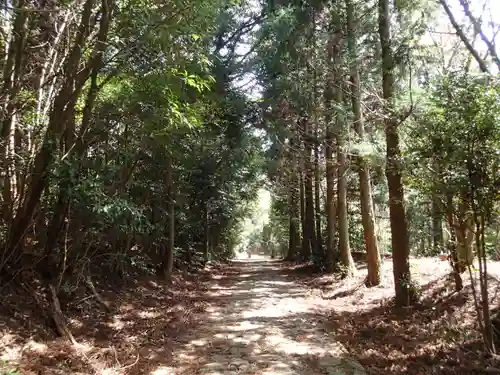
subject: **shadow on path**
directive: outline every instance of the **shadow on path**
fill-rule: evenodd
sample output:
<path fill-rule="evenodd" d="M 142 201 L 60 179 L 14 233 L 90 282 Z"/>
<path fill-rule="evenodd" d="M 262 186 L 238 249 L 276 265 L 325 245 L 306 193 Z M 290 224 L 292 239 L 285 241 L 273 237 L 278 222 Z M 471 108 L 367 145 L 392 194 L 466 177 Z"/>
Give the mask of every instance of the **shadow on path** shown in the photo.
<path fill-rule="evenodd" d="M 316 374 L 339 375 L 364 375 L 365 372 L 358 362 L 350 358 L 343 346 L 337 342 L 322 328 L 328 312 L 321 302 L 321 298 L 314 296 L 307 287 L 296 282 L 286 274 L 281 262 L 258 259 L 256 260 L 235 261 L 227 267 L 222 268 L 219 275 L 215 275 L 206 296 L 209 302 L 206 321 L 195 330 L 184 337 L 179 347 L 173 351 L 173 363 L 157 367 L 149 374 L 154 375 L 187 375 L 194 374 L 217 375 L 312 375 Z"/>

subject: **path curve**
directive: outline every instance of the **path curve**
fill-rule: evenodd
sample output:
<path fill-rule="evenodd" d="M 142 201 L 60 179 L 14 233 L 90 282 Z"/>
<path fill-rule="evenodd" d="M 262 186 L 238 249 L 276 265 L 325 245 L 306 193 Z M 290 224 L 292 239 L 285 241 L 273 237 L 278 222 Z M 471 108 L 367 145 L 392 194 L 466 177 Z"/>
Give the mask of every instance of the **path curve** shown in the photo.
<path fill-rule="evenodd" d="M 193 374 L 210 375 L 321 375 L 367 375 L 361 365 L 349 356 L 344 347 L 322 328 L 321 321 L 328 313 L 318 297 L 311 294 L 307 288 L 286 275 L 286 271 L 279 262 L 257 259 L 242 261 L 235 261 L 220 275 L 215 276 L 207 293 L 210 301 L 206 321 L 185 337 L 184 345 L 175 351 L 173 367 L 159 368 L 152 375 L 189 375 Z"/>

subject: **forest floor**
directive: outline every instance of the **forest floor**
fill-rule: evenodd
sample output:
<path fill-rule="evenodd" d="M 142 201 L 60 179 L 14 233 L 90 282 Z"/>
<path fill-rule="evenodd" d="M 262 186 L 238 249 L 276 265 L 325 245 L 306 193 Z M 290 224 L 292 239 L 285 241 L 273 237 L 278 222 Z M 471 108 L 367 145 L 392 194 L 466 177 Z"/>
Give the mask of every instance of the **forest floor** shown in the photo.
<path fill-rule="evenodd" d="M 101 311 L 95 301 L 86 297 L 68 304 L 64 310 L 79 346 L 74 347 L 60 339 L 56 339 L 34 310 L 29 311 L 30 301 L 15 297 L 3 298 L 0 308 L 0 358 L 24 375 L 72 374 L 77 375 L 196 375 L 318 375 L 409 374 L 413 375 L 494 373 L 499 364 L 483 357 L 474 319 L 472 297 L 468 288 L 459 293 L 452 293 L 452 283 L 448 282 L 449 264 L 434 258 L 412 259 L 412 274 L 420 289 L 422 301 L 417 307 L 397 312 L 391 302 L 393 290 L 391 261 L 387 259 L 383 266 L 383 284 L 374 288 L 367 288 L 362 284 L 367 270 L 360 264 L 357 276 L 344 281 L 333 275 L 311 275 L 309 267 L 256 259 L 211 267 L 196 275 L 177 275 L 168 287 L 152 279 L 144 278 L 114 289 L 95 283 L 102 297 L 112 306 L 111 311 Z M 490 283 L 492 303 L 498 306 L 500 263 L 494 261 L 490 267 L 493 277 Z"/>
<path fill-rule="evenodd" d="M 393 305 L 394 285 L 392 271 L 392 261 L 386 259 L 382 266 L 382 282 L 378 287 L 366 288 L 363 283 L 367 273 L 365 264 L 358 265 L 358 275 L 345 281 L 334 275 L 322 275 L 303 277 L 300 281 L 316 292 L 320 291 L 322 300 L 327 301 L 329 314 L 326 325 L 326 331 L 334 333 L 335 339 L 343 343 L 351 354 L 362 364 L 370 375 L 402 374 L 417 375 L 469 375 L 500 374 L 500 362 L 497 357 L 489 358 L 484 355 L 482 343 L 477 327 L 471 283 L 468 273 L 462 274 L 465 288 L 459 293 L 454 292 L 454 283 L 450 273 L 451 267 L 447 261 L 436 258 L 412 258 L 410 262 L 411 266 L 412 278 L 420 294 L 420 302 L 414 307 L 397 311 Z M 498 308 L 500 304 L 500 262 L 488 262 L 490 308 Z M 302 273 L 308 273 L 308 269 L 303 269 Z"/>

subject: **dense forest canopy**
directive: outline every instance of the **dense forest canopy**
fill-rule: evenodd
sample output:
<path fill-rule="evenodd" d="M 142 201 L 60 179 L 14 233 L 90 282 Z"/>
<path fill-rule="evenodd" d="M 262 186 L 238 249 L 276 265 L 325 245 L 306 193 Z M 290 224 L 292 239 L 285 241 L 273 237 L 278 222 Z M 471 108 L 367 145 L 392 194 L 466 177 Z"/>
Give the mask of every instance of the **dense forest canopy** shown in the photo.
<path fill-rule="evenodd" d="M 93 277 L 129 277 L 132 267 L 153 273 L 168 281 L 175 269 L 199 269 L 211 261 L 230 260 L 236 252 L 250 248 L 292 261 L 312 262 L 316 269 L 349 277 L 356 272 L 355 258 L 361 253 L 368 265 L 367 287 L 380 284 L 383 257 L 392 257 L 396 306 L 411 306 L 420 297 L 411 277 L 410 256 L 448 256 L 457 291 L 462 289 L 465 270 L 478 276 L 476 305 L 479 325 L 489 352 L 495 350 L 488 294 L 487 260 L 498 257 L 500 162 L 500 61 L 496 41 L 500 26 L 498 0 L 91 0 L 13 0 L 0 2 L 0 47 L 2 76 L 0 90 L 0 273 L 3 283 L 28 283 L 49 302 L 58 334 L 72 339 L 57 302 L 64 288 L 68 294 L 83 274 L 91 286 Z M 263 190 L 269 193 L 269 220 L 262 221 L 257 202 Z M 255 218 L 253 228 L 247 218 Z"/>

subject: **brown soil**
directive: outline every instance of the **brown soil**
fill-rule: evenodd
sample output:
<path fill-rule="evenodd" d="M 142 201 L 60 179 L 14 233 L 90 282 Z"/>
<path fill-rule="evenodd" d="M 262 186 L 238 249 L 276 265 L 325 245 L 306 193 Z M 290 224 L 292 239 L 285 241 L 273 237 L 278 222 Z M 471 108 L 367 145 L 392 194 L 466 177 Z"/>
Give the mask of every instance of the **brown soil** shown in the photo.
<path fill-rule="evenodd" d="M 468 276 L 464 275 L 466 287 L 461 293 L 454 293 L 447 262 L 436 258 L 412 259 L 413 278 L 420 287 L 422 299 L 418 306 L 398 312 L 392 306 L 393 287 L 391 260 L 384 262 L 384 281 L 379 287 L 367 288 L 362 284 L 367 271 L 360 264 L 358 275 L 345 281 L 331 275 L 311 275 L 311 268 L 276 262 L 237 262 L 231 265 L 214 267 L 195 275 L 177 275 L 169 287 L 155 279 L 144 277 L 118 288 L 104 285 L 94 280 L 95 287 L 112 310 L 107 312 L 87 293 L 67 301 L 61 298 L 64 312 L 79 346 L 74 347 L 55 337 L 29 296 L 13 295 L 14 289 L 5 288 L 0 307 L 0 359 L 6 360 L 7 366 L 27 375 L 71 374 L 80 375 L 133 375 L 249 374 L 334 374 L 334 366 L 357 366 L 349 358 L 357 358 L 369 374 L 408 374 L 412 375 L 445 374 L 494 374 L 500 366 L 498 362 L 483 355 L 481 343 L 475 324 L 475 317 Z M 498 277 L 500 273 L 500 263 L 492 261 L 490 289 L 492 308 L 498 305 Z"/>

